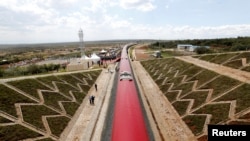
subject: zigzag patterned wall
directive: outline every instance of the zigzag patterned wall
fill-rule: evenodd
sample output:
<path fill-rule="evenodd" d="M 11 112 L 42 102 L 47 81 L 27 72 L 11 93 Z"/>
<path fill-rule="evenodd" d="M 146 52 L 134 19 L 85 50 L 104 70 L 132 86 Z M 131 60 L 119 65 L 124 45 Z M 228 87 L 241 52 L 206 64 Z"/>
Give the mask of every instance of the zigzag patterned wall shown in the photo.
<path fill-rule="evenodd" d="M 188 126 L 197 137 L 201 139 L 206 137 L 206 124 L 250 124 L 250 105 L 249 101 L 250 97 L 250 85 L 216 73 L 182 61 L 172 58 L 168 59 L 161 59 L 145 61 L 141 62 L 144 67 L 148 72 L 164 94 Z"/>
<path fill-rule="evenodd" d="M 0 140 L 6 140 L 10 141 L 27 139 L 39 141 L 49 141 L 58 140 L 61 134 L 72 118 L 78 108 L 87 94 L 89 89 L 93 84 L 99 75 L 101 71 L 98 70 L 96 71 L 69 74 L 63 75 L 53 75 L 45 77 L 39 77 L 32 79 L 26 79 L 8 82 L 0 84 Z"/>

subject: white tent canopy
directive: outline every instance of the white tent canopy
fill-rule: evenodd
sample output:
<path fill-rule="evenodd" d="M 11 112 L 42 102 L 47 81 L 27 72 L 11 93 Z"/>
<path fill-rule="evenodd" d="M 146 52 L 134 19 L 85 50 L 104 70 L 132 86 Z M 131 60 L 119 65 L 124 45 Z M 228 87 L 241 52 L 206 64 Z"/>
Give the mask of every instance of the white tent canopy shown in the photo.
<path fill-rule="evenodd" d="M 84 60 L 90 59 L 88 56 L 84 55 L 79 59 Z"/>
<path fill-rule="evenodd" d="M 103 48 L 100 52 L 102 53 L 106 53 L 107 51 L 106 52 Z"/>
<path fill-rule="evenodd" d="M 97 53 L 92 53 L 91 58 L 90 58 L 93 62 L 97 63 L 100 59 L 100 57 L 95 54 Z"/>

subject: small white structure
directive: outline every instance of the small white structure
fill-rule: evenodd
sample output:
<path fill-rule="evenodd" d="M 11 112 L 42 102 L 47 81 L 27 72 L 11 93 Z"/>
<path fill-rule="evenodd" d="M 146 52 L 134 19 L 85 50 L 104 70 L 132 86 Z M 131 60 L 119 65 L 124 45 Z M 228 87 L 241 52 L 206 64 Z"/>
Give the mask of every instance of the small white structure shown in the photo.
<path fill-rule="evenodd" d="M 101 53 L 106 53 L 107 51 L 106 52 L 103 48 L 100 52 Z"/>
<path fill-rule="evenodd" d="M 91 60 L 89 59 L 77 58 L 74 58 L 70 59 L 70 62 L 67 66 L 66 70 L 69 71 L 85 70 L 88 69 L 93 65 Z"/>
<path fill-rule="evenodd" d="M 189 44 L 178 44 L 177 47 L 178 50 L 181 51 L 194 51 L 195 47 L 193 45 Z"/>
<path fill-rule="evenodd" d="M 207 46 L 196 46 L 189 44 L 178 44 L 177 46 L 177 50 L 182 51 L 187 51 L 194 52 L 196 48 L 202 47 L 209 48 L 211 47 Z"/>
<path fill-rule="evenodd" d="M 91 59 L 94 63 L 98 63 L 96 62 L 100 61 L 100 57 L 95 54 L 97 53 L 92 53 L 90 60 Z"/>
<path fill-rule="evenodd" d="M 88 56 L 84 55 L 82 55 L 80 59 L 81 60 L 86 60 L 90 59 Z"/>

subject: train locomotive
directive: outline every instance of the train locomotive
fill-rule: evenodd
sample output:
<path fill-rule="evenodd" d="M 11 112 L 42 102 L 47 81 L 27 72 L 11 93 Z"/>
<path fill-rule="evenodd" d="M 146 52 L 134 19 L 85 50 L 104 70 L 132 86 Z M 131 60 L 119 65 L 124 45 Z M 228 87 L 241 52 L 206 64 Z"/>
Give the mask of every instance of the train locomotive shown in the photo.
<path fill-rule="evenodd" d="M 112 131 L 111 140 L 114 141 L 148 141 L 149 139 L 148 133 L 146 128 L 146 124 L 143 115 L 142 108 L 140 104 L 138 92 L 136 88 L 136 85 L 133 77 L 129 59 L 128 54 L 128 48 L 133 44 L 129 44 L 124 46 L 121 53 L 121 57 L 119 67 L 119 74 L 117 87 L 116 94 L 115 105 L 114 110 L 114 114 L 112 126 Z"/>

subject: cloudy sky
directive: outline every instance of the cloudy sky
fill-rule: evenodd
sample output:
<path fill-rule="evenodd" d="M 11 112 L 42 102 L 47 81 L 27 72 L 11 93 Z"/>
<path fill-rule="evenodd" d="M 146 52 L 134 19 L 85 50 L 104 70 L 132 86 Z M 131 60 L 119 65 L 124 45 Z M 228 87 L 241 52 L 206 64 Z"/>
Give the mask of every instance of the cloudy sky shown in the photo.
<path fill-rule="evenodd" d="M 122 39 L 190 39 L 219 38 L 243 36 L 250 36 L 250 0 L 1 0 L 0 5 L 0 44 L 11 43 L 36 43 L 59 42 L 79 41 L 78 32 L 80 28 L 84 31 L 84 41 Z"/>

